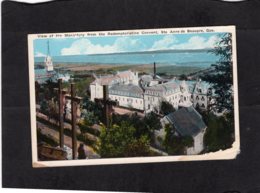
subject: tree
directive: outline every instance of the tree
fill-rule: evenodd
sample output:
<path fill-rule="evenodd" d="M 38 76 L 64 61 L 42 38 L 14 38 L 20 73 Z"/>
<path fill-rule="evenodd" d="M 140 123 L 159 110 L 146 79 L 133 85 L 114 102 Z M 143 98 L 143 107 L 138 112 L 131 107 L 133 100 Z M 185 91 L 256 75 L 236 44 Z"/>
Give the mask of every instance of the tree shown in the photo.
<path fill-rule="evenodd" d="M 149 143 L 148 139 L 144 136 L 140 138 L 135 138 L 134 135 L 136 129 L 128 123 L 123 121 L 120 125 L 113 125 L 108 129 L 104 128 L 103 126 L 101 130 L 100 139 L 98 145 L 98 151 L 102 158 L 103 157 L 109 158 L 114 157 L 119 157 L 140 156 L 144 156 L 149 154 Z"/>
<path fill-rule="evenodd" d="M 96 123 L 98 123 L 98 119 L 94 114 L 94 112 L 90 112 L 85 110 L 82 110 L 81 115 L 82 113 L 82 117 L 84 117 L 84 124 L 88 126 L 92 126 Z"/>
<path fill-rule="evenodd" d="M 208 118 L 208 126 L 205 133 L 204 137 L 205 151 L 208 152 L 212 152 L 217 151 L 221 149 L 223 150 L 231 147 L 232 144 L 234 140 L 234 136 L 232 135 L 234 132 L 234 124 L 233 115 L 230 113 L 225 114 L 224 116 L 218 117 L 215 115 L 211 113 Z"/>
<path fill-rule="evenodd" d="M 179 77 L 179 80 L 186 80 L 184 81 L 188 80 L 187 76 L 185 74 L 181 74 Z"/>
<path fill-rule="evenodd" d="M 158 130 L 162 127 L 161 126 L 160 120 L 157 115 L 153 112 L 150 113 L 149 113 L 143 118 L 141 117 L 136 113 L 129 115 L 126 114 L 124 115 L 113 114 L 112 117 L 112 123 L 115 124 L 119 125 L 123 122 L 127 122 L 128 123 L 136 129 L 134 133 L 134 135 L 136 138 L 140 138 L 142 136 L 147 136 L 147 137 L 150 141 L 152 138 L 153 133 L 155 129 Z"/>
<path fill-rule="evenodd" d="M 161 124 L 160 119 L 154 112 L 151 112 L 147 114 L 146 115 L 143 120 L 145 125 L 146 125 L 147 129 L 149 132 L 153 132 L 154 130 L 158 130 L 162 128 Z"/>
<path fill-rule="evenodd" d="M 127 146 L 125 154 L 126 157 L 130 157 L 145 156 L 149 156 L 150 154 L 150 149 L 149 138 L 148 140 L 147 136 L 141 136 L 140 139 L 135 139 Z"/>
<path fill-rule="evenodd" d="M 84 113 L 83 112 L 83 117 L 89 119 L 89 120 L 92 124 L 97 123 L 100 121 L 98 120 L 102 120 L 103 116 L 102 110 L 103 112 L 102 106 L 98 103 L 93 102 L 89 100 L 89 97 L 84 97 L 83 100 L 82 104 L 82 108 Z"/>
<path fill-rule="evenodd" d="M 172 104 L 167 101 L 162 101 L 160 107 L 161 105 L 161 113 L 164 115 L 166 115 L 175 111 L 175 110 Z"/>
<path fill-rule="evenodd" d="M 59 118 L 58 111 L 58 105 L 57 100 L 56 102 L 53 98 L 52 100 L 49 100 L 48 103 L 48 108 L 47 115 L 50 121 L 50 119 L 53 119 L 57 122 Z"/>
<path fill-rule="evenodd" d="M 36 102 L 37 104 L 40 100 L 39 101 L 40 96 L 39 98 L 40 95 L 41 87 L 39 83 L 37 82 L 39 81 L 35 81 L 35 90 Z"/>
<path fill-rule="evenodd" d="M 58 83 L 56 82 L 54 82 L 50 79 L 46 81 L 43 85 L 44 94 L 44 98 L 47 100 L 51 100 L 52 98 L 56 97 L 57 94 L 55 93 L 54 88 L 58 88 Z"/>
<path fill-rule="evenodd" d="M 219 59 L 217 63 L 211 65 L 214 69 L 214 73 L 207 74 L 202 76 L 201 78 L 205 81 L 206 81 L 213 85 L 215 102 L 216 103 L 210 105 L 219 112 L 221 112 L 224 110 L 232 111 L 233 109 L 233 94 L 232 89 L 233 83 L 232 68 L 233 64 L 232 57 L 232 37 L 231 33 L 225 33 L 224 35 L 220 36 L 220 40 L 217 44 L 213 51 L 209 51 L 219 57 Z"/>
<path fill-rule="evenodd" d="M 40 103 L 40 111 L 44 114 L 48 114 L 48 104 L 46 100 L 44 98 Z"/>

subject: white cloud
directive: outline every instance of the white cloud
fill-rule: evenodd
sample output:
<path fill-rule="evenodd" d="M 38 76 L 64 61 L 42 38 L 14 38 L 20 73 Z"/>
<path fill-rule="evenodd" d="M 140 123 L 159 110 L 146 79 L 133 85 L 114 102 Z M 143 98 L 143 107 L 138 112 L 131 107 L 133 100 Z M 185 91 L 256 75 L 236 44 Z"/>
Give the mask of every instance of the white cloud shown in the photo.
<path fill-rule="evenodd" d="M 199 36 L 193 36 L 187 41 L 189 42 L 174 45 L 169 48 L 171 49 L 203 49 L 214 48 L 216 44 L 219 40 L 219 37 L 215 35 L 213 35 L 207 39 L 203 37 Z"/>
<path fill-rule="evenodd" d="M 36 52 L 35 55 L 35 57 L 45 57 L 46 55 L 40 52 Z"/>
<path fill-rule="evenodd" d="M 140 51 L 144 49 L 144 46 L 140 40 L 127 37 L 120 37 L 116 39 L 116 41 L 111 45 L 106 45 L 94 44 L 88 39 L 80 39 L 73 42 L 70 47 L 61 49 L 61 55 L 74 55 L 89 54 L 93 54 L 112 53 L 124 52 L 133 51 Z"/>
<path fill-rule="evenodd" d="M 173 45 L 173 44 L 178 42 L 176 38 L 174 37 L 176 36 L 171 35 L 167 35 L 165 36 L 161 39 L 157 41 L 156 40 L 150 49 L 151 50 L 158 50 L 169 49 L 169 47 Z"/>
<path fill-rule="evenodd" d="M 127 52 L 153 50 L 179 49 L 201 49 L 214 48 L 215 44 L 219 41 L 219 37 L 213 34 L 210 38 L 205 38 L 199 35 L 193 36 L 185 43 L 178 43 L 176 36 L 170 35 L 165 35 L 161 40 L 155 41 L 151 47 L 147 48 L 140 39 L 136 39 L 128 37 L 118 37 L 113 44 L 109 45 L 109 44 L 104 45 L 92 43 L 89 39 L 85 38 L 76 40 L 68 47 L 61 50 L 61 55 L 73 55 L 94 54 L 99 54 L 114 53 Z"/>

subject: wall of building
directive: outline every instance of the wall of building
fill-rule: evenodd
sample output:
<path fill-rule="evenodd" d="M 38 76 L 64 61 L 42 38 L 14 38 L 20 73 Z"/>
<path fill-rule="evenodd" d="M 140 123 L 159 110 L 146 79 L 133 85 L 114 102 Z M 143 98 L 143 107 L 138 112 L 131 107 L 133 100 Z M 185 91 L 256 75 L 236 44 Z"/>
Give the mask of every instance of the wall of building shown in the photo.
<path fill-rule="evenodd" d="M 125 96 L 122 96 L 109 94 L 109 98 L 114 101 L 118 101 L 119 102 L 119 106 L 129 108 L 133 108 L 139 110 L 144 110 L 144 102 L 143 98 L 137 98 Z"/>
<path fill-rule="evenodd" d="M 166 101 L 172 104 L 175 109 L 178 109 L 180 99 L 181 95 L 181 92 L 176 92 L 178 93 L 174 93 L 166 97 L 165 96 Z"/>
<path fill-rule="evenodd" d="M 205 95 L 197 94 L 193 94 L 192 97 L 192 102 L 194 107 L 197 107 L 198 106 L 203 109 L 207 109 L 208 105 L 208 97 Z"/>
<path fill-rule="evenodd" d="M 146 95 L 144 95 L 144 105 L 145 105 L 144 107 L 146 112 L 149 112 L 154 110 L 155 108 L 158 111 L 160 108 L 160 104 L 162 100 L 162 97 L 158 96 Z"/>
<path fill-rule="evenodd" d="M 203 141 L 205 140 L 203 140 L 206 128 L 201 131 L 203 132 L 201 132 L 194 137 L 193 138 L 194 142 L 194 146 L 189 148 L 187 148 L 187 155 L 195 155 L 200 153 L 204 148 L 204 144 Z"/>
<path fill-rule="evenodd" d="M 91 97 L 91 101 L 94 101 L 95 97 L 96 98 L 100 99 L 103 98 L 103 86 L 101 86 L 98 84 L 91 84 L 90 87 Z"/>

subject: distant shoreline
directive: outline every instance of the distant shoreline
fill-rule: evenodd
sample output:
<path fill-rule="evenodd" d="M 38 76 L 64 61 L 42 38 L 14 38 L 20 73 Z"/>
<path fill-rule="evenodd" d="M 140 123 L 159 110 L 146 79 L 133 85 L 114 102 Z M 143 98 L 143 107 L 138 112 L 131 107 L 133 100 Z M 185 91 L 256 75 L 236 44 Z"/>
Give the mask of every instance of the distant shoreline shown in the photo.
<path fill-rule="evenodd" d="M 86 65 L 84 65 L 74 64 L 76 63 L 70 64 L 59 63 L 54 66 L 57 69 L 61 69 L 66 71 L 70 71 L 72 73 L 78 73 L 82 74 L 86 73 L 87 74 L 91 73 L 100 74 L 108 74 L 115 73 L 118 71 L 123 71 L 130 70 L 135 71 L 141 73 L 152 74 L 153 72 L 153 65 L 151 64 L 138 64 L 134 65 L 124 64 L 117 65 L 105 64 L 98 64 L 90 63 Z M 194 73 L 205 70 L 210 68 L 210 66 L 200 66 L 178 65 L 169 65 L 171 64 L 166 65 L 158 64 L 156 67 L 157 75 L 162 74 L 166 75 L 177 76 L 182 74 L 186 74 L 187 75 L 193 73 Z"/>
<path fill-rule="evenodd" d="M 209 52 L 213 49 L 177 49 L 173 50 L 169 49 L 170 50 L 150 50 L 146 51 L 130 52 L 122 52 L 108 53 L 92 54 L 70 55 L 66 55 L 52 56 L 55 57 L 70 57 L 87 56 L 95 56 L 112 55 L 123 55 L 140 54 L 151 54 L 168 53 L 185 53 L 187 52 L 192 53 L 205 52 Z M 35 58 L 43 58 L 46 56 L 35 56 Z"/>

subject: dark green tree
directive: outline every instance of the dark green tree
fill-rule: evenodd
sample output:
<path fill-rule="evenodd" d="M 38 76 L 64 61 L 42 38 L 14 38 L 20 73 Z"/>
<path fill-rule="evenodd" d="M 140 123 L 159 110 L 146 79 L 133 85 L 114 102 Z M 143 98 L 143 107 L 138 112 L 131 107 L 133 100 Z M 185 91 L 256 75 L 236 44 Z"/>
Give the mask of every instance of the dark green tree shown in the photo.
<path fill-rule="evenodd" d="M 208 118 L 208 126 L 205 133 L 204 137 L 205 151 L 208 152 L 212 152 L 217 151 L 221 149 L 223 150 L 231 147 L 232 144 L 234 140 L 234 135 L 233 137 L 234 129 L 234 122 L 233 117 L 234 116 L 229 113 L 223 116 L 219 117 L 213 114 L 210 114 Z"/>
<path fill-rule="evenodd" d="M 232 57 L 232 37 L 231 33 L 226 33 L 220 36 L 220 40 L 217 44 L 215 48 L 211 51 L 209 51 L 219 57 L 219 59 L 217 63 L 211 65 L 214 69 L 214 73 L 207 74 L 202 76 L 201 78 L 206 81 L 213 85 L 215 102 L 215 103 L 210 105 L 219 112 L 221 112 L 226 109 L 226 110 L 231 111 L 233 110 L 233 94 L 232 89 L 233 81 L 232 68 L 233 64 Z"/>
<path fill-rule="evenodd" d="M 123 122 L 127 122 L 128 123 L 135 128 L 136 128 L 134 135 L 136 138 L 140 138 L 142 136 L 147 136 L 149 140 L 151 140 L 153 135 L 154 130 L 159 130 L 161 127 L 160 119 L 158 117 L 155 113 L 151 112 L 152 113 L 148 113 L 144 118 L 140 117 L 137 113 L 135 113 L 131 115 L 126 115 L 128 114 L 123 115 L 113 114 L 112 117 L 112 123 L 115 124 L 119 125 Z"/>
<path fill-rule="evenodd" d="M 43 114 L 47 114 L 48 112 L 48 103 L 45 99 L 41 101 L 40 106 L 40 110 Z"/>
<path fill-rule="evenodd" d="M 134 137 L 134 134 L 136 129 L 128 123 L 123 121 L 120 125 L 112 125 L 108 130 L 104 127 L 102 128 L 100 136 L 100 140 L 98 144 L 98 151 L 101 156 L 106 158 L 119 157 L 140 156 L 144 156 L 148 154 L 149 154 L 149 143 L 148 139 L 144 136 L 140 138 L 139 139 Z"/>
<path fill-rule="evenodd" d="M 181 74 L 179 77 L 179 80 L 186 80 L 184 81 L 188 80 L 187 76 L 185 74 Z"/>
<path fill-rule="evenodd" d="M 53 82 L 50 78 L 50 80 L 48 80 L 41 86 L 43 86 L 44 94 L 44 98 L 47 100 L 51 100 L 52 98 L 56 98 L 57 94 L 56 92 L 55 94 L 54 88 L 58 88 L 58 84 L 57 82 Z"/>
<path fill-rule="evenodd" d="M 35 81 L 35 89 L 36 103 L 39 103 L 40 99 L 40 95 L 41 87 L 39 83 L 37 82 L 39 81 Z"/>
<path fill-rule="evenodd" d="M 84 97 L 83 100 L 82 105 L 82 109 L 84 113 L 83 114 L 84 118 L 90 119 L 89 120 L 89 122 L 93 124 L 96 123 L 97 123 L 101 120 L 102 120 L 103 115 L 102 110 L 102 105 L 100 103 L 96 103 L 92 101 L 89 100 L 89 97 Z"/>
<path fill-rule="evenodd" d="M 143 122 L 144 120 L 144 123 L 147 127 L 148 131 L 153 132 L 154 130 L 158 130 L 162 128 L 161 124 L 160 119 L 154 112 L 151 112 L 147 114 L 146 113 L 146 117 L 145 115 Z"/>
<path fill-rule="evenodd" d="M 166 115 L 175 111 L 175 110 L 172 104 L 167 101 L 162 101 L 160 107 L 161 105 L 161 113 L 164 115 Z"/>

